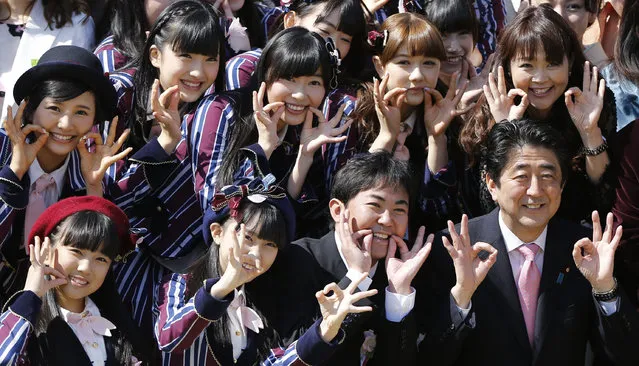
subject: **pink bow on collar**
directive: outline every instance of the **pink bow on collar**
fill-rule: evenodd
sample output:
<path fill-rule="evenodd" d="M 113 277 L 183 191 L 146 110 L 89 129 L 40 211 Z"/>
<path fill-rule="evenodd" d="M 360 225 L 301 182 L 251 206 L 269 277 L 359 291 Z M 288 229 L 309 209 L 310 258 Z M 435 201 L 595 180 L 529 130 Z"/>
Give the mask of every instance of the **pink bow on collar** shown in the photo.
<path fill-rule="evenodd" d="M 243 326 L 257 333 L 265 327 L 261 318 L 256 311 L 245 305 L 244 295 L 238 292 L 236 292 L 234 299 L 229 306 L 236 311 L 237 316 L 240 320 Z"/>
<path fill-rule="evenodd" d="M 115 325 L 104 317 L 92 315 L 89 311 L 85 311 L 81 314 L 73 313 L 69 313 L 67 317 L 68 323 L 74 325 L 81 342 L 86 341 L 93 341 L 98 336 L 111 336 L 110 330 L 117 329 Z"/>

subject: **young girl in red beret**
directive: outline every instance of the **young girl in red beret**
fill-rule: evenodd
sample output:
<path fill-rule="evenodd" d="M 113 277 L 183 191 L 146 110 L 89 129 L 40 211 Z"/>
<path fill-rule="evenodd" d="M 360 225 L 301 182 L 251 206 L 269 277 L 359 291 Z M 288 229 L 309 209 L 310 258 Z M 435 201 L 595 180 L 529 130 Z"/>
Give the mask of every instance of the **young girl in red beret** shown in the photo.
<path fill-rule="evenodd" d="M 116 205 L 102 198 L 91 196 L 64 199 L 48 208 L 37 220 L 29 236 L 29 258 L 31 264 L 23 290 L 13 295 L 5 307 L 0 319 L 0 364 L 37 365 L 129 365 L 137 363 L 137 359 L 145 359 L 137 332 L 115 289 L 112 270 L 112 263 L 126 256 L 135 246 L 129 232 L 128 218 Z"/>

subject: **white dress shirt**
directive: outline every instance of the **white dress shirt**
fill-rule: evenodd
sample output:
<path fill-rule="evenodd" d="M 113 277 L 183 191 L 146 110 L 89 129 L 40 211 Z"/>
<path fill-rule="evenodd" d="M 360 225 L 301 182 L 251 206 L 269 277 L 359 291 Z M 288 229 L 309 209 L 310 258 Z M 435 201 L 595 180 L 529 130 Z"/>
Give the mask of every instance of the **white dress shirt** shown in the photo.
<path fill-rule="evenodd" d="M 502 217 L 502 211 L 500 211 L 498 220 L 501 233 L 505 243 L 513 273 L 513 277 L 517 285 L 520 272 L 525 260 L 524 256 L 516 249 L 522 245 L 528 244 L 517 237 L 506 225 Z M 543 272 L 544 254 L 546 245 L 547 233 L 547 225 L 541 234 L 534 241 L 530 242 L 537 244 L 541 249 L 536 253 L 534 261 L 538 268 L 541 276 Z M 604 302 L 598 301 L 605 315 L 613 315 L 618 309 L 618 303 L 615 299 L 609 302 Z"/>
<path fill-rule="evenodd" d="M 525 261 L 525 257 L 516 249 L 523 245 L 528 244 L 517 237 L 506 225 L 502 217 L 502 211 L 500 211 L 498 220 L 501 233 L 505 243 L 513 273 L 513 277 L 517 283 L 521 269 Z M 536 253 L 534 261 L 541 275 L 543 272 L 544 254 L 546 245 L 547 226 L 538 237 L 530 243 L 534 243 L 541 249 Z"/>
<path fill-rule="evenodd" d="M 48 174 L 54 178 L 56 185 L 56 195 L 52 196 L 46 195 L 45 200 L 47 207 L 58 201 L 60 196 L 62 192 L 62 188 L 65 182 L 66 172 L 70 157 L 70 155 L 68 155 L 63 163 L 61 167 Z M 29 168 L 28 172 L 31 186 L 33 187 L 33 185 L 38 178 L 44 174 L 47 174 L 41 167 L 39 163 L 37 157 L 33 162 Z"/>
<path fill-rule="evenodd" d="M 234 360 L 237 360 L 240 356 L 242 352 L 246 347 L 247 343 L 247 330 L 241 319 L 233 308 L 230 305 L 227 309 L 227 314 L 229 318 L 228 328 L 231 338 Z M 235 289 L 234 299 L 241 297 L 240 305 L 245 306 L 245 297 L 244 284 L 239 289 Z"/>

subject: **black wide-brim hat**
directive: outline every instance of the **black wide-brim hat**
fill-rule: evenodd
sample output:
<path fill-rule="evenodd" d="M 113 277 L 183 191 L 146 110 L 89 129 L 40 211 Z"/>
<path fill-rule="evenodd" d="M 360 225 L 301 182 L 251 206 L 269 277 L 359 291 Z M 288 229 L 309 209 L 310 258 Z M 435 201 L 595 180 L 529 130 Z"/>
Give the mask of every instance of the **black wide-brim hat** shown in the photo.
<path fill-rule="evenodd" d="M 48 80 L 71 80 L 85 84 L 92 90 L 104 113 L 103 117 L 98 115 L 98 122 L 105 120 L 110 120 L 116 115 L 117 99 L 116 92 L 108 77 L 103 71 L 100 61 L 93 53 L 81 47 L 69 45 L 52 47 L 41 56 L 37 64 L 22 74 L 14 86 L 13 93 L 15 101 L 19 104 L 32 93 L 34 88 L 42 82 Z"/>

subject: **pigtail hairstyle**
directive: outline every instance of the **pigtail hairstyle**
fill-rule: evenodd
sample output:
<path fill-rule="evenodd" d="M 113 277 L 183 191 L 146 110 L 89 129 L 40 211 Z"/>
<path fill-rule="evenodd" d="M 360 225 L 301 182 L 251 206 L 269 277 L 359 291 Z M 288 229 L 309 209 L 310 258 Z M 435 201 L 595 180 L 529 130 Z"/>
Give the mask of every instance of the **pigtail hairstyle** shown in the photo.
<path fill-rule="evenodd" d="M 436 27 L 422 16 L 412 13 L 398 13 L 387 18 L 378 31 L 369 35 L 369 39 L 375 46 L 374 51 L 384 66 L 393 59 L 400 48 L 406 46 L 410 55 L 422 55 L 442 60 L 446 60 L 446 51 L 439 32 Z M 368 82 L 362 85 L 362 89 L 359 94 L 357 106 L 351 117 L 358 123 L 358 131 L 360 131 L 360 143 L 367 147 L 373 142 L 379 133 L 380 127 L 375 109 L 373 83 Z"/>
<path fill-rule="evenodd" d="M 639 0 L 626 0 L 624 6 L 621 22 L 619 29 L 619 34 L 615 48 L 615 58 L 614 65 L 619 73 L 636 85 L 639 85 Z"/>
<path fill-rule="evenodd" d="M 112 220 L 107 216 L 99 212 L 86 210 L 74 213 L 63 220 L 51 235 L 51 242 L 58 246 L 70 246 L 78 249 L 101 252 L 112 260 L 116 257 L 120 249 L 120 244 L 118 232 Z M 110 268 L 102 285 L 97 291 L 89 296 L 95 303 L 103 316 L 112 322 L 117 327 L 112 332 L 110 339 L 113 343 L 116 360 L 116 364 L 131 365 L 132 355 L 141 360 L 147 360 L 150 347 L 139 334 L 138 330 L 129 315 L 116 289 L 113 272 Z M 43 337 L 49 340 L 55 339 L 56 334 L 52 334 L 49 326 L 54 319 L 63 316 L 57 303 L 55 289 L 51 289 L 44 295 L 41 312 L 35 325 L 35 333 L 42 342 Z M 47 342 L 48 352 L 61 357 L 69 350 L 61 350 L 51 349 L 51 341 Z M 51 362 L 45 353 L 44 360 Z"/>
<path fill-rule="evenodd" d="M 262 82 L 269 86 L 279 79 L 290 79 L 302 76 L 314 75 L 320 68 L 325 89 L 328 93 L 330 83 L 333 76 L 333 67 L 323 38 L 317 34 L 301 27 L 292 27 L 279 33 L 267 43 L 248 87 L 233 91 L 228 93 L 235 108 L 234 112 L 238 117 L 234 124 L 230 127 L 228 147 L 220 170 L 217 184 L 221 187 L 234 183 L 234 174 L 245 157 L 239 150 L 258 141 L 258 134 L 251 103 L 251 91 L 258 89 Z M 265 105 L 269 103 L 265 99 Z"/>
<path fill-rule="evenodd" d="M 236 220 L 247 225 L 246 230 L 254 232 L 257 237 L 277 244 L 279 250 L 283 249 L 289 241 L 287 231 L 281 228 L 286 225 L 286 221 L 281 211 L 273 205 L 267 202 L 259 203 L 254 203 L 243 197 L 237 210 L 239 214 Z M 268 358 L 272 349 L 279 346 L 279 337 L 276 331 L 268 325 L 268 319 L 260 310 L 260 306 L 268 315 L 274 311 L 267 303 L 257 305 L 254 300 L 261 298 L 263 296 L 254 296 L 263 289 L 271 287 L 266 285 L 270 279 L 269 270 L 252 281 L 244 285 L 245 289 L 247 305 L 257 312 L 265 325 L 259 334 L 262 341 L 257 347 L 258 355 L 258 360 L 264 360 Z M 219 278 L 223 275 L 220 265 L 219 255 L 220 245 L 211 242 L 207 255 L 195 264 L 187 279 L 187 293 L 189 297 L 194 296 L 205 281 L 212 278 Z M 225 311 L 219 321 L 211 322 L 206 331 L 219 343 L 226 347 L 233 348 L 228 327 L 229 317 Z M 222 221 L 225 230 L 233 230 L 232 221 L 227 221 L 231 216 L 227 216 Z"/>
<path fill-rule="evenodd" d="M 517 58 L 530 59 L 535 58 L 537 52 L 543 47 L 548 62 L 555 64 L 561 64 L 566 55 L 569 65 L 569 75 L 567 89 L 571 87 L 582 87 L 585 59 L 580 42 L 568 23 L 547 4 L 536 7 L 529 7 L 519 13 L 501 34 L 494 58 L 493 73 L 497 73 L 498 66 L 503 66 L 508 90 L 514 88 L 510 68 L 510 61 Z M 479 150 L 488 133 L 496 122 L 492 116 L 486 97 L 482 94 L 477 102 L 476 107 L 467 114 L 466 122 L 460 133 L 460 144 L 469 156 L 471 164 L 476 164 L 480 154 Z M 570 117 L 563 97 L 559 97 L 552 107 L 551 113 L 553 127 L 562 132 L 571 149 L 576 155 L 581 145 L 581 138 Z M 604 101 L 604 107 L 599 120 L 599 124 L 605 137 L 611 130 L 612 123 L 616 120 L 615 113 L 614 98 L 608 89 Z"/>
<path fill-rule="evenodd" d="M 127 124 L 131 131 L 127 145 L 138 149 L 147 142 L 151 127 L 148 112 L 150 95 L 153 83 L 159 76 L 159 71 L 150 63 L 150 48 L 154 45 L 161 49 L 169 46 L 175 53 L 192 53 L 205 55 L 219 59 L 220 68 L 225 66 L 225 54 L 224 33 L 220 26 L 220 14 L 211 4 L 205 1 L 183 0 L 171 4 L 160 14 L 146 41 L 143 53 L 131 64 L 139 66 L 134 78 L 134 83 L 136 87 L 134 109 Z M 221 91 L 224 87 L 224 72 L 219 72 L 214 83 L 216 91 Z M 198 101 L 181 106 L 181 112 L 197 105 Z"/>

